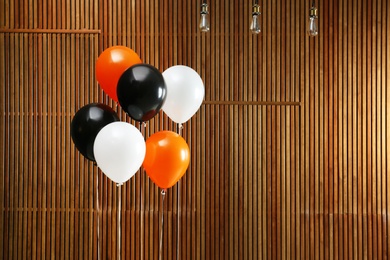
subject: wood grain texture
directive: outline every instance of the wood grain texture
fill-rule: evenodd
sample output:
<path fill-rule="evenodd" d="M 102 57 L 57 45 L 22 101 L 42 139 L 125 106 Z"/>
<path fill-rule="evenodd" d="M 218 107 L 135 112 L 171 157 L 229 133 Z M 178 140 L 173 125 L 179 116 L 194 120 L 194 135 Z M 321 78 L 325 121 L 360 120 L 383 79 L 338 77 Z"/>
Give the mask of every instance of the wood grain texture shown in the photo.
<path fill-rule="evenodd" d="M 310 1 L 260 1 L 262 33 L 254 36 L 249 31 L 252 2 L 209 0 L 211 28 L 209 33 L 201 33 L 198 28 L 201 1 L 153 0 L 126 0 L 0 1 L 0 182 L 0 259 L 123 259 L 158 259 L 162 214 L 164 218 L 162 249 L 162 259 L 385 259 L 389 257 L 390 161 L 390 6 L 387 0 L 362 1 L 316 1 L 319 12 L 319 36 L 310 39 L 305 32 Z M 133 123 L 146 138 L 160 130 L 179 131 L 191 148 L 191 163 L 184 177 L 168 191 L 163 206 L 159 189 L 142 169 L 119 189 L 91 162 L 86 160 L 75 148 L 70 135 L 71 120 L 79 108 L 93 102 L 104 103 L 114 108 L 122 121 Z M 181 129 L 162 112 L 144 126 L 131 120 L 99 87 L 95 74 L 96 59 L 103 50 L 114 45 L 125 45 L 136 51 L 144 62 L 153 65 L 161 71 L 178 64 L 190 66 L 199 73 L 205 84 L 205 100 L 199 110 Z"/>

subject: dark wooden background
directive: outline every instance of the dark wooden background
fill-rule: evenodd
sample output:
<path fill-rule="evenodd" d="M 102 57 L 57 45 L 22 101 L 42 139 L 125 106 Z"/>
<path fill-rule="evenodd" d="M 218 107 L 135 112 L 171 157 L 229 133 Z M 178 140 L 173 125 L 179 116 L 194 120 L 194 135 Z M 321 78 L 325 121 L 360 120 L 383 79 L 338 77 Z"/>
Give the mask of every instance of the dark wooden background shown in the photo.
<path fill-rule="evenodd" d="M 199 32 L 198 23 L 201 0 L 157 0 L 70 0 L 64 1 L 0 0 L 0 259 L 117 259 L 119 248 L 122 259 L 158 259 L 160 216 L 164 213 L 163 259 L 317 259 L 388 258 L 390 246 L 390 5 L 387 0 L 316 1 L 319 9 L 319 36 L 310 39 L 305 33 L 310 1 L 266 0 L 260 2 L 262 13 L 262 34 L 249 34 L 252 1 L 210 0 L 211 31 L 205 35 Z M 100 90 L 95 77 L 95 63 L 99 54 L 106 48 L 115 45 L 125 45 L 136 51 L 143 61 L 163 70 L 177 64 L 191 66 L 205 81 L 205 101 L 196 115 L 184 125 L 182 134 L 191 148 L 191 166 L 179 183 L 167 192 L 165 208 L 161 207 L 160 191 L 141 170 L 119 189 L 76 150 L 70 135 L 70 122 L 79 108 L 94 101 L 104 103 L 116 108 L 123 121 L 133 122 Z M 158 130 L 177 130 L 177 126 L 161 112 L 146 125 L 145 138 Z M 121 221 L 120 246 L 117 232 L 119 200 Z"/>

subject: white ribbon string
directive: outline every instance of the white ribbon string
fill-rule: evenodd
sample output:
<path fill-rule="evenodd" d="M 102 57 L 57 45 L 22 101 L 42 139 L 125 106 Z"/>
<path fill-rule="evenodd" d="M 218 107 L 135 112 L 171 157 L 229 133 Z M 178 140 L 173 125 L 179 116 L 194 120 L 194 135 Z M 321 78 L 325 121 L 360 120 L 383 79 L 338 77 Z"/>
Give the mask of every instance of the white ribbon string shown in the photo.
<path fill-rule="evenodd" d="M 140 226 L 141 230 L 144 230 L 144 174 L 141 167 L 139 172 L 140 174 L 140 220 Z M 140 247 L 141 245 L 140 258 L 143 259 L 144 259 L 143 252 L 144 254 L 144 250 L 141 249 L 144 248 L 144 233 L 142 232 L 140 232 Z M 141 122 L 140 125 L 140 131 L 146 141 L 146 129 L 147 123 L 145 122 Z"/>
<path fill-rule="evenodd" d="M 177 201 L 178 199 L 177 206 L 177 245 L 176 256 L 177 260 L 181 259 L 180 258 L 180 226 L 181 208 L 180 183 L 180 179 L 177 183 Z M 181 137 L 182 128 L 183 130 L 183 126 L 180 122 L 178 125 L 178 133 Z"/>
<path fill-rule="evenodd" d="M 180 122 L 178 125 L 178 133 L 181 137 L 182 128 L 183 130 L 183 126 Z"/>
<path fill-rule="evenodd" d="M 121 190 L 122 182 L 121 184 L 117 184 L 118 190 L 118 202 L 117 219 L 117 242 L 118 244 L 117 249 L 117 253 L 118 259 L 121 259 Z"/>
<path fill-rule="evenodd" d="M 162 199 L 161 214 L 161 224 L 159 244 L 159 260 L 163 259 L 162 258 L 162 242 L 163 238 L 164 214 L 164 200 L 166 192 L 166 190 L 164 189 L 162 189 L 161 194 Z"/>
<path fill-rule="evenodd" d="M 99 202 L 99 191 L 98 184 L 99 172 L 97 172 L 96 177 L 96 198 L 97 196 L 96 202 L 97 220 L 97 244 L 98 256 L 98 260 L 100 260 L 101 259 L 100 254 L 100 221 Z"/>

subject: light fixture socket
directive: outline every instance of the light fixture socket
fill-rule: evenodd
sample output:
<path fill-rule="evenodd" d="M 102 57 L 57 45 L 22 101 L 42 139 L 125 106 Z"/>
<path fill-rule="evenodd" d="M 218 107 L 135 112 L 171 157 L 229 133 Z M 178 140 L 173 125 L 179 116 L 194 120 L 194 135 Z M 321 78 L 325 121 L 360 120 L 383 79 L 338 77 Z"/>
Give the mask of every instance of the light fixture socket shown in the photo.
<path fill-rule="evenodd" d="M 208 11 L 208 7 L 207 3 L 202 3 L 201 8 L 201 12 L 199 13 L 204 14 L 208 14 L 209 12 Z"/>
<path fill-rule="evenodd" d="M 318 12 L 317 8 L 313 6 L 312 8 L 311 6 L 309 13 L 309 17 L 314 18 L 318 18 Z"/>
<path fill-rule="evenodd" d="M 260 6 L 258 4 L 254 4 L 252 8 L 252 15 L 260 15 L 261 14 L 260 10 Z"/>

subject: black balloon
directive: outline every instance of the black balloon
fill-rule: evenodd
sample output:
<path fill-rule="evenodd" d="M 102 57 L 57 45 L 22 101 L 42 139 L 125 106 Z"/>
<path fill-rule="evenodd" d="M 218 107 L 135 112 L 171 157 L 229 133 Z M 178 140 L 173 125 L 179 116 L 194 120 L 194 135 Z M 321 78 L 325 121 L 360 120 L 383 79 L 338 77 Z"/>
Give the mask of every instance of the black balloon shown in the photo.
<path fill-rule="evenodd" d="M 119 121 L 119 117 L 112 108 L 106 105 L 97 103 L 93 103 L 85 106 L 78 110 L 71 122 L 71 135 L 74 143 L 80 153 L 90 160 L 95 161 L 93 149 L 95 139 L 100 130 L 107 125 L 113 122 Z"/>
<path fill-rule="evenodd" d="M 166 98 L 166 93 L 167 91 L 163 76 L 155 67 L 147 64 L 136 64 L 126 70 L 121 76 L 118 82 L 117 89 L 117 94 L 119 103 L 124 111 L 132 118 L 137 121 L 142 122 L 148 121 L 158 113 L 162 106 Z"/>

